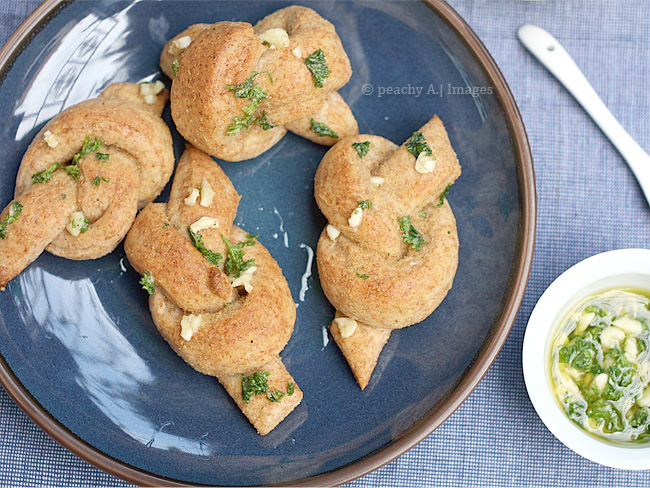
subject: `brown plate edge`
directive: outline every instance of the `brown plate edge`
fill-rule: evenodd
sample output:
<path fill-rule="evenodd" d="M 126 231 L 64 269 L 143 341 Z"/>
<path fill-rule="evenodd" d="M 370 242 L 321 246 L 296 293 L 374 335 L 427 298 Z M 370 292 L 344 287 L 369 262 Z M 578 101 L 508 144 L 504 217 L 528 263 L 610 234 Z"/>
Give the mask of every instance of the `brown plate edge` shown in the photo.
<path fill-rule="evenodd" d="M 516 159 L 521 202 L 518 235 L 519 244 L 515 258 L 516 268 L 509 281 L 510 295 L 503 305 L 500 317 L 466 374 L 450 395 L 397 439 L 378 451 L 338 470 L 284 484 L 292 486 L 335 486 L 351 481 L 371 472 L 395 459 L 419 443 L 444 422 L 462 403 L 476 387 L 496 358 L 511 330 L 523 298 L 532 264 L 535 236 L 536 208 L 535 179 L 531 152 L 523 122 L 519 110 L 503 76 L 489 52 L 471 28 L 453 8 L 443 0 L 421 0 L 440 16 L 463 41 L 482 67 L 500 102 L 505 119 L 508 124 Z M 31 395 L 13 373 L 4 359 L 0 355 L 0 383 L 21 409 L 43 430 L 65 448 L 96 467 L 125 481 L 143 486 L 192 486 L 134 468 L 105 454 L 83 441 L 52 417 Z M 0 50 L 0 69 L 4 72 L 19 53 L 24 43 L 58 7 L 66 5 L 71 0 L 44 0 L 42 4 L 20 25 Z"/>

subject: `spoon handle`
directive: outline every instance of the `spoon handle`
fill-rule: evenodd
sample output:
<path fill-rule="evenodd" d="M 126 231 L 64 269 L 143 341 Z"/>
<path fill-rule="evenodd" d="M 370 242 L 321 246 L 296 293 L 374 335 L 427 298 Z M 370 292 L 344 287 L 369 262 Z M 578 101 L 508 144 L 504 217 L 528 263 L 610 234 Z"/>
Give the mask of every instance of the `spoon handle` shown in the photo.
<path fill-rule="evenodd" d="M 532 25 L 524 25 L 518 30 L 517 34 L 520 41 L 558 80 L 578 102 L 599 127 L 625 160 L 635 176 L 649 204 L 650 204 L 650 157 L 625 130 L 612 114 L 568 53 L 554 37 L 542 28 Z"/>

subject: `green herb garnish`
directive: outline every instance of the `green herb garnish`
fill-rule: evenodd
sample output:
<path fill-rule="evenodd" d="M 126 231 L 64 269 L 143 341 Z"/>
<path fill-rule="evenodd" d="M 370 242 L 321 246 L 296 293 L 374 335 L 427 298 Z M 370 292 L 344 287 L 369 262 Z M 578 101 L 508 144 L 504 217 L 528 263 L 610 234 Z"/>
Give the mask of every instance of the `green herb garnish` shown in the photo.
<path fill-rule="evenodd" d="M 272 402 L 280 402 L 282 398 L 287 394 L 278 390 L 274 390 L 274 391 L 269 393 L 267 396 L 268 400 Z"/>
<path fill-rule="evenodd" d="M 227 275 L 237 278 L 241 276 L 241 274 L 255 264 L 255 259 L 244 260 L 244 256 L 245 252 L 243 248 L 246 246 L 251 246 L 255 244 L 255 240 L 258 236 L 252 236 L 248 233 L 246 241 L 235 244 L 232 244 L 223 234 L 222 237 L 223 241 L 227 246 L 228 252 L 225 263 L 225 268 Z"/>
<path fill-rule="evenodd" d="M 164 229 L 162 230 L 165 230 L 170 227 L 170 226 L 169 222 L 165 222 L 165 223 L 162 228 Z"/>
<path fill-rule="evenodd" d="M 78 165 L 76 164 L 72 164 L 67 166 L 63 167 L 70 177 L 71 177 L 76 180 L 80 177 L 80 170 Z"/>
<path fill-rule="evenodd" d="M 293 395 L 295 390 L 295 386 L 294 383 L 290 382 L 287 385 L 287 393 L 289 396 Z"/>
<path fill-rule="evenodd" d="M 14 200 L 11 204 L 9 212 L 2 223 L 0 223 L 0 238 L 5 239 L 6 235 L 7 226 L 11 223 L 15 222 L 19 217 L 23 209 L 23 205 L 18 202 L 19 201 Z"/>
<path fill-rule="evenodd" d="M 404 242 L 411 245 L 415 250 L 420 250 L 420 247 L 426 242 L 423 236 L 413 225 L 409 216 L 405 216 L 398 220 Z"/>
<path fill-rule="evenodd" d="M 426 218 L 428 215 L 425 209 L 421 209 L 419 212 L 419 216 L 422 218 Z"/>
<path fill-rule="evenodd" d="M 328 136 L 334 138 L 338 138 L 338 135 L 333 131 L 325 124 L 320 122 L 316 122 L 312 117 L 311 122 L 310 129 L 315 133 L 322 137 Z"/>
<path fill-rule="evenodd" d="M 370 147 L 370 141 L 366 141 L 364 142 L 360 142 L 352 143 L 352 147 L 356 150 L 359 157 L 362 158 L 366 155 L 368 154 Z"/>
<path fill-rule="evenodd" d="M 258 109 L 260 103 L 263 99 L 268 98 L 268 94 L 258 86 L 254 84 L 254 80 L 257 75 L 263 73 L 268 73 L 271 83 L 273 83 L 273 79 L 270 72 L 253 72 L 253 74 L 245 81 L 237 85 L 227 85 L 228 90 L 234 93 L 235 97 L 248 99 L 248 103 L 243 108 L 244 117 L 236 117 L 233 121 L 232 125 L 228 127 L 226 133 L 228 136 L 235 135 L 243 129 L 247 129 L 252 125 L 257 122 L 263 130 L 267 130 L 273 127 L 268 121 L 264 112 L 257 120 L 254 116 Z"/>
<path fill-rule="evenodd" d="M 365 274 L 361 274 L 357 272 L 356 274 L 358 278 L 365 280 L 369 279 L 369 275 Z"/>
<path fill-rule="evenodd" d="M 33 184 L 44 183 L 50 181 L 52 177 L 55 170 L 63 167 L 58 163 L 54 163 L 46 169 L 42 171 L 36 173 L 32 175 L 31 179 Z"/>
<path fill-rule="evenodd" d="M 261 116 L 256 119 L 256 123 L 264 130 L 268 130 L 273 128 L 275 126 L 271 124 L 268 120 L 264 111 L 263 111 Z"/>
<path fill-rule="evenodd" d="M 108 161 L 110 155 L 107 153 L 96 152 L 95 156 L 97 160 L 104 161 Z"/>
<path fill-rule="evenodd" d="M 102 140 L 98 138 L 94 138 L 88 134 L 85 139 L 81 149 L 78 153 L 73 156 L 72 163 L 74 165 L 82 158 L 94 152 L 96 152 L 102 148 L 104 144 Z"/>
<path fill-rule="evenodd" d="M 180 63 L 178 59 L 177 59 L 172 62 L 171 67 L 174 76 L 175 78 L 178 74 L 178 72 L 180 65 Z"/>
<path fill-rule="evenodd" d="M 449 184 L 443 191 L 440 196 L 439 199 L 439 203 L 438 201 L 437 207 L 441 207 L 444 203 L 444 200 L 449 192 L 449 191 L 452 186 L 452 184 Z"/>
<path fill-rule="evenodd" d="M 61 194 L 61 198 L 64 199 L 66 198 L 66 194 Z"/>
<path fill-rule="evenodd" d="M 109 182 L 111 181 L 107 178 L 98 176 L 92 180 L 91 183 L 92 184 L 98 187 L 99 187 L 100 184 L 102 182 L 100 181 Z"/>
<path fill-rule="evenodd" d="M 202 241 L 202 235 L 198 233 L 193 232 L 189 225 L 187 228 L 188 234 L 192 243 L 202 254 L 206 260 L 213 264 L 218 266 L 220 261 L 223 257 L 220 253 L 216 253 L 208 249 Z"/>
<path fill-rule="evenodd" d="M 144 273 L 139 282 L 142 286 L 142 288 L 146 290 L 150 296 L 155 292 L 155 283 L 154 278 L 151 272 L 145 269 Z"/>
<path fill-rule="evenodd" d="M 432 151 L 421 132 L 414 132 L 411 138 L 405 145 L 406 149 L 417 159 L 422 152 L 428 155 L 432 155 Z"/>
<path fill-rule="evenodd" d="M 242 398 L 245 403 L 249 403 L 250 399 L 255 395 L 267 393 L 268 389 L 268 378 L 270 374 L 268 371 L 261 371 L 253 374 L 254 375 L 248 376 L 242 373 L 242 379 L 241 383 L 242 387 Z"/>
<path fill-rule="evenodd" d="M 234 93 L 235 97 L 240 98 L 255 99 L 260 100 L 268 98 L 268 94 L 263 91 L 260 87 L 254 84 L 254 79 L 258 74 L 267 73 L 269 76 L 271 83 L 273 83 L 272 75 L 267 71 L 259 72 L 255 70 L 250 77 L 240 84 L 234 85 L 227 85 L 228 90 Z"/>
<path fill-rule="evenodd" d="M 365 210 L 370 209 L 374 208 L 373 207 L 372 201 L 368 200 L 363 200 L 365 201 L 358 201 L 358 207 Z"/>
<path fill-rule="evenodd" d="M 324 52 L 319 48 L 318 50 L 309 55 L 304 61 L 307 67 L 311 72 L 314 79 L 314 83 L 316 87 L 322 88 L 324 80 L 329 76 L 331 72 L 326 63 Z"/>

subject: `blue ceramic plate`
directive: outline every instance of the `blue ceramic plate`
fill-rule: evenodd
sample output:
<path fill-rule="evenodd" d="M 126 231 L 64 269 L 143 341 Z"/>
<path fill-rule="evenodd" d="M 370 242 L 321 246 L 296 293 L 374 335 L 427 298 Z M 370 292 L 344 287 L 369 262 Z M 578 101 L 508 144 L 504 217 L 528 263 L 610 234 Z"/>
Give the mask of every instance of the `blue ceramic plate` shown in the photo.
<path fill-rule="evenodd" d="M 0 380 L 13 397 L 49 434 L 78 455 L 113 474 L 140 484 L 192 483 L 213 485 L 316 484 L 342 483 L 388 462 L 428 435 L 463 401 L 486 371 L 507 336 L 522 298 L 532 256 L 535 210 L 532 164 L 523 126 L 504 80 L 480 42 L 452 9 L 442 2 L 397 1 L 393 2 L 317 1 L 303 2 L 334 23 L 351 60 L 355 75 L 341 92 L 357 116 L 361 132 L 382 135 L 400 144 L 436 113 L 443 119 L 464 170 L 449 197 L 457 218 L 460 240 L 460 263 L 453 289 L 439 308 L 421 324 L 395 332 L 383 352 L 369 386 L 361 392 L 337 346 L 323 334 L 334 313 L 321 290 L 312 253 L 325 222 L 313 199 L 313 176 L 326 149 L 291 134 L 257 160 L 221 164 L 242 196 L 236 224 L 259 237 L 282 267 L 298 307 L 294 335 L 283 353 L 285 364 L 304 392 L 304 402 L 277 428 L 264 438 L 257 434 L 215 379 L 199 374 L 184 363 L 157 333 L 149 314 L 146 296 L 121 247 L 98 261 L 74 262 L 44 253 L 0 294 L 0 351 L 3 360 Z M 158 56 L 165 41 L 192 23 L 225 20 L 257 21 L 288 2 L 162 1 L 78 1 L 48 1 L 25 23 L 0 54 L 2 66 L 0 86 L 0 145 L 3 149 L 0 207 L 11 201 L 15 175 L 24 151 L 42 125 L 63 109 L 98 94 L 110 82 L 158 79 Z M 176 153 L 179 157 L 183 142 L 175 133 Z"/>

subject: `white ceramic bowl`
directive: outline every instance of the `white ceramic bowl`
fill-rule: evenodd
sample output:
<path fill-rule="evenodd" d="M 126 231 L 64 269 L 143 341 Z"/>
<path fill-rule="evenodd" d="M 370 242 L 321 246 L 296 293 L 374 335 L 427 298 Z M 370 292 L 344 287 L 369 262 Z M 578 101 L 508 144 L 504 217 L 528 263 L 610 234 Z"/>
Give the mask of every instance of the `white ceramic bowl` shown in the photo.
<path fill-rule="evenodd" d="M 552 390 L 549 365 L 551 339 L 561 320 L 581 299 L 598 292 L 617 287 L 633 288 L 650 290 L 650 249 L 623 249 L 598 254 L 581 261 L 560 275 L 541 296 L 529 319 L 523 343 L 522 359 L 525 384 L 530 398 L 537 413 L 549 430 L 565 445 L 578 454 L 594 462 L 611 467 L 635 470 L 650 469 L 650 443 L 630 446 L 614 445 L 589 434 L 569 419 L 559 404 Z"/>

